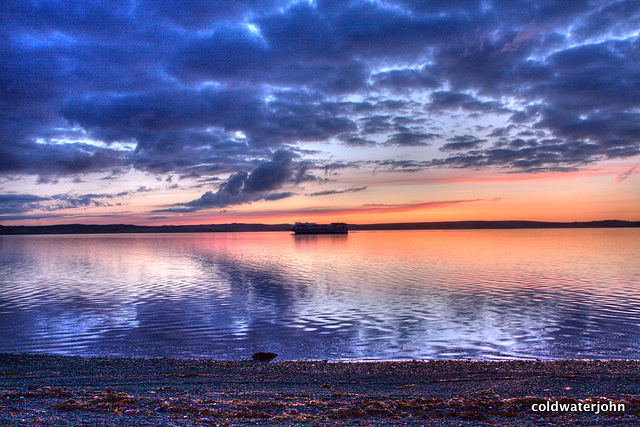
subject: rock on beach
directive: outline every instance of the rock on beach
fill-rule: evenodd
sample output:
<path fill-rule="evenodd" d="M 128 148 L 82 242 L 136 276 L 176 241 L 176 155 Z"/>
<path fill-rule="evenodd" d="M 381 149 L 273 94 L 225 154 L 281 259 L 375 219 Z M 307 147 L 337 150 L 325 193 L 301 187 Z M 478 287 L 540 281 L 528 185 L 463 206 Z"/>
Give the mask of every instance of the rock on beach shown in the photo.
<path fill-rule="evenodd" d="M 269 362 L 274 359 L 278 356 L 278 354 L 269 352 L 257 352 L 252 355 L 252 359 L 256 361 L 265 362 Z"/>

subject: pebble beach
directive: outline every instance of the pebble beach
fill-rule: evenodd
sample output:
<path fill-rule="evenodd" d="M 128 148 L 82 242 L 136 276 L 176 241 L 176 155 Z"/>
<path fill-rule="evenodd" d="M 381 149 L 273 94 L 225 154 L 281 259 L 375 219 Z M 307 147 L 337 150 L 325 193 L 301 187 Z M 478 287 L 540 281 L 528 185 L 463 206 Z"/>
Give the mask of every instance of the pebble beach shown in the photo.
<path fill-rule="evenodd" d="M 481 425 L 536 426 L 554 425 L 607 426 L 640 425 L 640 362 L 619 360 L 603 361 L 485 361 L 451 360 L 384 362 L 273 361 L 268 363 L 252 361 L 220 361 L 200 359 L 87 358 L 44 355 L 24 355 L 2 354 L 0 358 L 0 425 L 49 426 L 103 425 L 108 426 L 267 426 L 290 425 L 313 426 L 428 426 L 476 426 Z M 545 411 L 536 408 L 550 408 L 552 403 L 565 405 L 565 410 Z"/>

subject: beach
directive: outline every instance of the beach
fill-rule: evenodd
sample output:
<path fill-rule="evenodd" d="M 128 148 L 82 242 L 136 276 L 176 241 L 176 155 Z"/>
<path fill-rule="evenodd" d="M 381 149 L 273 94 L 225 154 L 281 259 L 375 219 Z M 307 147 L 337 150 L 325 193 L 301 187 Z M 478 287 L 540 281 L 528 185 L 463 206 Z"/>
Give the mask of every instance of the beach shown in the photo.
<path fill-rule="evenodd" d="M 640 425 L 640 362 L 623 360 L 507 361 L 478 361 L 466 360 L 330 362 L 326 361 L 277 361 L 267 363 L 250 360 L 220 361 L 202 359 L 77 357 L 1 354 L 0 359 L 0 425 L 101 425 L 111 426 L 290 425 L 323 426 L 363 425 L 449 426 L 494 425 L 532 426 L 549 425 Z"/>

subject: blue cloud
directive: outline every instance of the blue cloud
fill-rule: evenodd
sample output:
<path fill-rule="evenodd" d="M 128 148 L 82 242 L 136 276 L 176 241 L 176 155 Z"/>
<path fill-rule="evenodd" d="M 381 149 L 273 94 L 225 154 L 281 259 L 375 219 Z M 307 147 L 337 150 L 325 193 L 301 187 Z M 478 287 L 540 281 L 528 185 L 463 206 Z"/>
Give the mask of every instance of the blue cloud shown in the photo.
<path fill-rule="evenodd" d="M 635 31 L 640 23 L 640 6 L 631 0 L 551 2 L 541 0 L 500 2 L 465 0 L 447 2 L 389 1 L 312 2 L 254 1 L 223 2 L 166 0 L 65 2 L 29 2 L 5 0 L 0 7 L 0 175 L 29 174 L 54 182 L 57 176 L 132 169 L 207 179 L 221 173 L 235 176 L 249 170 L 241 194 L 281 194 L 281 184 L 310 178 L 300 165 L 295 173 L 282 164 L 263 161 L 279 149 L 306 151 L 308 143 L 337 141 L 364 150 L 385 146 L 417 148 L 439 144 L 443 157 L 400 170 L 420 170 L 422 166 L 507 168 L 517 171 L 576 168 L 606 159 L 636 156 L 640 151 L 640 40 Z M 517 143 L 506 131 L 455 140 L 458 130 L 429 129 L 427 120 L 434 115 L 460 114 L 500 116 L 530 136 Z M 198 204 L 223 205 L 222 194 L 212 193 Z M 132 143 L 135 150 L 121 150 L 115 143 Z M 290 164 L 303 165 L 305 159 L 294 159 Z"/>

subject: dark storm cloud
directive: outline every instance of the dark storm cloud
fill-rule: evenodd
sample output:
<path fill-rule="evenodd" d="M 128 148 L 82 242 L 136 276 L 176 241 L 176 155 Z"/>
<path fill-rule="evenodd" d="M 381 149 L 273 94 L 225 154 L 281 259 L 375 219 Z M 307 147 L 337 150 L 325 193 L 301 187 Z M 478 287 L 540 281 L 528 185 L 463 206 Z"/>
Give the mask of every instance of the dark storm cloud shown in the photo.
<path fill-rule="evenodd" d="M 549 171 L 569 171 L 607 157 L 612 157 L 607 149 L 596 144 L 580 141 L 569 143 L 552 140 L 540 142 L 528 142 L 515 140 L 506 147 L 496 146 L 481 150 L 472 150 L 465 153 L 459 153 L 444 159 L 436 159 L 430 162 L 430 166 L 445 166 L 459 168 L 478 168 L 496 166 L 505 167 L 515 172 L 520 171 L 534 172 Z"/>
<path fill-rule="evenodd" d="M 346 133 L 338 135 L 338 139 L 344 143 L 344 145 L 355 147 L 368 147 L 377 145 L 378 144 L 374 141 L 360 137 L 357 133 Z"/>
<path fill-rule="evenodd" d="M 327 16 L 308 4 L 300 2 L 283 11 L 267 14 L 244 26 L 223 24 L 216 26 L 208 36 L 194 37 L 176 57 L 176 71 L 181 77 L 189 79 L 221 79 L 235 81 L 268 82 L 285 85 L 304 86 L 331 93 L 349 93 L 365 86 L 368 78 L 366 65 L 354 57 L 348 56 L 344 51 L 343 41 L 335 31 L 335 17 Z"/>
<path fill-rule="evenodd" d="M 255 168 L 245 180 L 243 190 L 244 193 L 251 194 L 270 191 L 280 188 L 284 183 L 292 181 L 297 183 L 313 178 L 307 175 L 308 165 L 294 162 L 292 153 L 283 151 L 279 151 L 274 154 L 273 161 L 264 163 Z"/>
<path fill-rule="evenodd" d="M 554 79 L 539 87 L 547 90 L 546 96 L 553 96 L 552 100 L 555 105 L 580 112 L 585 112 L 608 105 L 614 107 L 625 109 L 637 105 L 640 100 L 640 95 L 635 90 L 631 90 L 640 70 L 638 63 L 640 59 L 639 39 L 633 40 L 612 40 L 594 44 L 578 46 L 555 53 L 549 57 L 549 65 L 556 75 Z"/>
<path fill-rule="evenodd" d="M 273 201 L 293 196 L 294 192 L 273 192 L 290 183 L 299 183 L 317 179 L 308 172 L 312 165 L 307 162 L 296 160 L 296 154 L 283 150 L 274 152 L 272 161 L 264 162 L 259 165 L 249 173 L 245 171 L 240 171 L 230 176 L 227 181 L 221 184 L 216 192 L 208 191 L 199 198 L 185 203 L 179 203 L 165 209 L 160 209 L 153 212 L 189 212 L 212 208 L 220 208 L 263 200 Z"/>
<path fill-rule="evenodd" d="M 529 116 L 526 112 L 522 111 L 518 111 L 516 112 L 510 116 L 509 121 L 513 122 L 514 123 L 523 123 L 532 121 L 536 117 L 534 116 Z"/>
<path fill-rule="evenodd" d="M 360 126 L 359 131 L 361 135 L 385 134 L 389 134 L 393 132 L 400 133 L 409 133 L 413 130 L 420 128 L 420 126 L 408 127 L 410 125 L 421 125 L 423 120 L 408 117 L 386 114 L 384 115 L 374 115 L 361 118 L 359 121 Z M 438 135 L 432 134 L 422 134 L 427 139 L 431 139 Z M 402 138 L 402 136 L 398 136 L 397 138 Z M 400 112 L 396 111 L 397 115 Z"/>
<path fill-rule="evenodd" d="M 291 197 L 296 194 L 292 192 L 280 192 L 278 193 L 273 193 L 269 194 L 264 197 L 264 200 L 269 201 L 281 200 L 282 199 Z"/>
<path fill-rule="evenodd" d="M 493 101 L 482 102 L 467 94 L 463 93 L 438 91 L 431 94 L 432 102 L 429 108 L 433 110 L 456 109 L 460 108 L 467 111 L 488 112 L 508 112 L 500 103 Z"/>
<path fill-rule="evenodd" d="M 516 128 L 516 126 L 514 125 L 510 125 L 506 127 L 502 127 L 494 128 L 492 131 L 488 136 L 491 137 L 504 137 L 508 136 L 510 131 Z"/>
<path fill-rule="evenodd" d="M 633 31 L 640 27 L 640 6 L 635 0 L 620 0 L 622 1 L 606 2 L 599 4 L 588 13 L 573 29 L 574 34 L 582 39 L 586 39 L 592 37 L 597 37 L 610 31 L 615 36 L 619 36 L 628 31 Z"/>
<path fill-rule="evenodd" d="M 352 106 L 336 105 L 331 103 L 309 104 L 286 99 L 272 102 L 267 106 L 260 91 L 253 89 L 236 89 L 226 90 L 203 89 L 199 90 L 163 90 L 142 94 L 122 96 L 89 98 L 69 103 L 62 111 L 67 119 L 82 126 L 97 138 L 107 141 L 115 141 L 127 137 L 134 137 L 137 141 L 137 148 L 133 157 L 133 165 L 138 168 L 161 173 L 184 170 L 197 165 L 207 173 L 235 171 L 252 166 L 247 160 L 268 154 L 270 147 L 278 147 L 285 143 L 310 140 L 323 140 L 344 132 L 356 130 L 356 125 L 351 119 L 331 112 L 349 111 Z M 229 136 L 229 132 L 241 130 L 248 138 L 240 139 Z"/>
<path fill-rule="evenodd" d="M 376 87 L 387 87 L 395 90 L 425 88 L 436 88 L 440 86 L 441 82 L 439 79 L 430 74 L 425 68 L 419 70 L 411 69 L 401 69 L 382 72 L 371 75 L 372 84 Z"/>
<path fill-rule="evenodd" d="M 69 102 L 62 110 L 64 117 L 90 131 L 98 138 L 109 142 L 134 137 L 144 146 L 156 145 L 164 148 L 173 142 L 170 138 L 160 139 L 175 132 L 197 130 L 215 126 L 232 129 L 240 129 L 249 122 L 264 118 L 263 103 L 258 100 L 260 93 L 251 89 L 223 90 L 205 89 L 199 90 L 177 89 L 164 89 L 142 93 L 121 94 L 106 96 L 102 94 Z"/>
<path fill-rule="evenodd" d="M 442 151 L 467 150 L 468 149 L 476 148 L 486 141 L 485 139 L 478 139 L 471 135 L 464 135 L 462 136 L 456 136 L 452 138 L 447 139 L 448 143 L 444 144 L 440 149 Z"/>
<path fill-rule="evenodd" d="M 8 141 L 0 145 L 0 173 L 56 174 L 68 175 L 107 169 L 128 164 L 130 160 L 127 154 L 116 150 L 101 148 L 91 145 L 82 143 L 62 144 L 42 144 L 31 141 L 22 141 L 18 142 Z"/>
<path fill-rule="evenodd" d="M 387 59 L 413 60 L 427 54 L 429 48 L 455 40 L 463 32 L 482 24 L 482 14 L 471 14 L 466 11 L 458 11 L 451 9 L 442 14 L 423 13 L 412 13 L 401 4 L 394 2 L 381 2 L 355 1 L 343 3 L 338 14 L 334 13 L 333 28 L 340 37 L 340 42 L 346 52 L 358 56 L 372 56 Z"/>
<path fill-rule="evenodd" d="M 431 141 L 438 136 L 437 134 L 418 132 L 408 132 L 401 132 L 391 135 L 385 144 L 387 145 L 404 146 L 426 146 L 431 144 L 425 141 Z"/>
<path fill-rule="evenodd" d="M 166 20 L 170 22 L 186 28 L 198 29 L 217 20 L 224 20 L 236 18 L 241 18 L 247 14 L 258 13 L 271 10 L 276 7 L 283 6 L 288 2 L 277 0 L 246 0 L 224 1 L 198 0 L 190 0 L 188 3 L 181 0 L 164 0 L 150 1 L 142 1 L 139 7 L 148 9 L 155 17 Z"/>
<path fill-rule="evenodd" d="M 363 135 L 374 134 L 382 133 L 390 131 L 394 127 L 391 121 L 393 117 L 389 115 L 372 115 L 374 116 L 367 117 L 360 119 L 361 125 L 361 132 Z"/>
<path fill-rule="evenodd" d="M 502 143 L 496 144 L 496 146 L 500 146 L 498 147 L 505 146 L 512 148 L 519 149 L 527 146 L 530 147 L 535 147 L 539 145 L 538 140 L 534 139 L 525 140 L 521 138 L 516 138 L 503 145 Z"/>
<path fill-rule="evenodd" d="M 515 171 L 573 168 L 610 158 L 624 158 L 640 154 L 640 39 L 634 33 L 640 22 L 640 5 L 633 1 L 527 1 L 491 2 L 468 0 L 446 2 L 386 1 L 314 2 L 252 1 L 224 2 L 167 0 L 63 2 L 33 2 L 6 0 L 0 6 L 0 175 L 31 174 L 52 185 L 60 177 L 136 169 L 154 173 L 207 178 L 223 173 L 242 181 L 241 191 L 235 196 L 230 181 L 202 199 L 180 208 L 212 207 L 287 194 L 278 190 L 283 183 L 311 179 L 306 170 L 299 177 L 286 167 L 304 170 L 302 159 L 291 159 L 288 167 L 275 160 L 268 166 L 263 160 L 281 148 L 304 155 L 306 142 L 340 141 L 346 146 L 366 148 L 380 145 L 419 147 L 431 144 L 438 135 L 428 132 L 424 120 L 463 111 L 475 117 L 499 117 L 518 126 L 522 141 L 513 138 L 510 127 L 496 127 L 491 134 L 447 141 L 442 148 L 446 157 L 429 162 L 431 166 L 504 168 Z M 424 163 L 413 167 L 396 165 L 399 170 L 420 170 Z M 377 143 L 368 138 L 376 133 L 384 136 Z M 123 149 L 121 143 L 129 144 L 136 149 Z M 455 133 L 437 130 L 449 138 Z"/>

